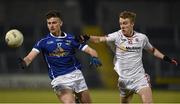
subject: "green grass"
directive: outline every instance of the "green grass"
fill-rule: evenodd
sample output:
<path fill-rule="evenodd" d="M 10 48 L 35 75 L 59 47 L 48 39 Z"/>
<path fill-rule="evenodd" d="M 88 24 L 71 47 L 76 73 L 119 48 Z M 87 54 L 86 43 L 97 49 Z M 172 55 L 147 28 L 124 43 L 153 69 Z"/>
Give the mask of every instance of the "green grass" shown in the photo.
<path fill-rule="evenodd" d="M 0 103 L 57 103 L 59 102 L 56 96 L 53 91 L 54 90 L 36 90 L 18 89 L 14 90 L 2 89 L 0 91 Z M 119 103 L 119 94 L 118 90 L 98 90 L 90 89 L 91 96 L 94 103 Z M 153 99 L 155 103 L 180 103 L 180 93 L 179 91 L 159 90 L 154 90 L 153 93 Z M 133 98 L 132 102 L 135 103 L 141 102 L 141 101 L 138 95 L 136 93 Z"/>

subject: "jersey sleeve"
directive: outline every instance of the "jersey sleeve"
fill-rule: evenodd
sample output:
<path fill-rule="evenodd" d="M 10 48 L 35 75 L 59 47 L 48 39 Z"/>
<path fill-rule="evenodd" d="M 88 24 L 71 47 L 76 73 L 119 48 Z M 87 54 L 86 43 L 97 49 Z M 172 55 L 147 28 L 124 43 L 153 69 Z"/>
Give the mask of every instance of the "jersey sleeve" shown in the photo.
<path fill-rule="evenodd" d="M 33 50 L 38 52 L 42 51 L 43 47 L 42 49 L 43 45 L 43 41 L 41 40 L 37 42 L 36 43 L 33 48 Z"/>
<path fill-rule="evenodd" d="M 148 37 L 145 35 L 144 42 L 143 43 L 144 49 L 148 49 L 153 48 L 153 47 L 149 41 Z"/>
<path fill-rule="evenodd" d="M 118 34 L 117 32 L 113 32 L 115 33 L 108 34 L 106 37 L 106 41 L 115 41 L 116 38 Z"/>

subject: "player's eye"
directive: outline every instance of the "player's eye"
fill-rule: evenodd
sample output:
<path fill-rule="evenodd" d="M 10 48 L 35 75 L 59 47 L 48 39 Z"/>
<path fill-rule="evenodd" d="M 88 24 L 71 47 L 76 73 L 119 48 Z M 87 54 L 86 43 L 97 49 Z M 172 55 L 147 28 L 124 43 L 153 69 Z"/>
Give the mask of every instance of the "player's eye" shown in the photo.
<path fill-rule="evenodd" d="M 52 23 L 50 22 L 46 23 L 49 25 Z"/>
<path fill-rule="evenodd" d="M 51 23 L 53 24 L 57 24 L 57 22 L 55 21 L 53 22 Z"/>

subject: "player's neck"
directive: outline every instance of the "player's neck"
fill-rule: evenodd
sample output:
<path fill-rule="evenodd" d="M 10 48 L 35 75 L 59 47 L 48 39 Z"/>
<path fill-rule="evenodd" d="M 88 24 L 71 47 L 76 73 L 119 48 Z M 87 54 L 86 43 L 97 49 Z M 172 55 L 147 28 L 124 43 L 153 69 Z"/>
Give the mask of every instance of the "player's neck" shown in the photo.
<path fill-rule="evenodd" d="M 59 31 L 55 33 L 52 33 L 55 37 L 64 36 L 64 33 L 61 31 Z"/>
<path fill-rule="evenodd" d="M 123 34 L 127 37 L 132 37 L 134 35 L 134 31 L 133 30 L 128 34 Z"/>
<path fill-rule="evenodd" d="M 58 36 L 65 36 L 64 32 L 60 31 L 59 33 L 60 35 Z"/>

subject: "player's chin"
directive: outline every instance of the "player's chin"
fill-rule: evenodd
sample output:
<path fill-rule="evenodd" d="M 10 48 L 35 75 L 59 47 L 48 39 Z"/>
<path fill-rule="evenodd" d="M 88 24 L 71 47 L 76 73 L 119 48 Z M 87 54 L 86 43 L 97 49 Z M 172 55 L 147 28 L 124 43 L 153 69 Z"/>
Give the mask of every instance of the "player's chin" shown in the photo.
<path fill-rule="evenodd" d="M 127 34 L 127 31 L 126 30 L 122 30 L 123 35 L 124 34 Z"/>
<path fill-rule="evenodd" d="M 55 34 L 56 33 L 55 30 L 50 30 L 50 33 Z"/>

